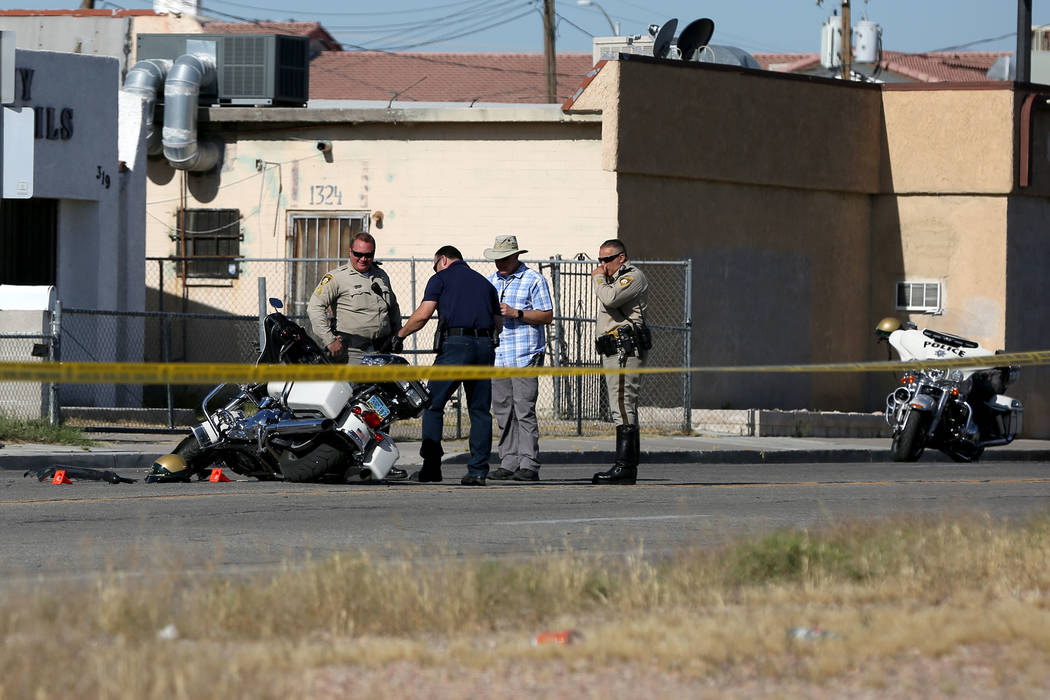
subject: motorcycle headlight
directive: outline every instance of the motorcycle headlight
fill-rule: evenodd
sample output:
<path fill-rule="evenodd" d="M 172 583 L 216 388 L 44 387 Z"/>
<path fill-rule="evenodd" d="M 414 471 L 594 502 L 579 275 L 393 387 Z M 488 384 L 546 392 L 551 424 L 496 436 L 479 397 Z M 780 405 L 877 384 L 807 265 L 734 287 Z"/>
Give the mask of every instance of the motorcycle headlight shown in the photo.
<path fill-rule="evenodd" d="M 962 370 L 956 369 L 952 369 L 948 374 L 948 380 L 955 382 L 961 382 L 963 379 L 963 374 Z"/>

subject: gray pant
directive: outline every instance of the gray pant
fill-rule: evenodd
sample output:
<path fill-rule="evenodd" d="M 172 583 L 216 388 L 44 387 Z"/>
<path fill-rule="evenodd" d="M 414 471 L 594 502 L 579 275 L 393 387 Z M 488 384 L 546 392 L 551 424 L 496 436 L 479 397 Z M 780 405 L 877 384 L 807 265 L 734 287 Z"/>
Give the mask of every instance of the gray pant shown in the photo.
<path fill-rule="evenodd" d="M 619 374 L 617 375 L 605 375 L 608 391 L 609 403 L 615 424 L 638 425 L 638 399 L 640 380 L 640 374 Z M 619 355 L 602 357 L 602 367 L 609 369 L 620 369 Z M 636 356 L 626 358 L 626 368 L 638 368 L 644 366 L 644 361 Z"/>
<path fill-rule="evenodd" d="M 539 435 L 536 408 L 538 393 L 538 378 L 533 377 L 492 378 L 492 409 L 501 433 L 498 448 L 501 468 L 515 472 L 518 468 L 538 471 L 540 467 L 538 460 L 538 443 Z"/>

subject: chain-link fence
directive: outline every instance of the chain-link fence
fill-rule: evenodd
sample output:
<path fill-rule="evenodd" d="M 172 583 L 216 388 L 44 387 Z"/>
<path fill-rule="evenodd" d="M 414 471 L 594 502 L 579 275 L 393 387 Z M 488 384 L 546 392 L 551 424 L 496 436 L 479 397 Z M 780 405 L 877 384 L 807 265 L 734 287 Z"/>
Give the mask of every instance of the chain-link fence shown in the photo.
<path fill-rule="evenodd" d="M 185 274 L 187 259 L 147 258 L 147 309 L 144 313 L 65 309 L 62 327 L 64 359 L 99 361 L 117 360 L 163 362 L 254 362 L 258 352 L 261 314 L 267 313 L 266 298 L 275 296 L 285 302 L 284 312 L 309 330 L 305 304 L 325 272 L 347 261 L 329 258 L 267 259 L 223 259 L 223 277 L 200 278 Z M 176 428 L 199 420 L 200 401 L 211 387 L 183 386 L 117 387 L 105 385 L 61 386 L 60 395 L 66 421 L 91 428 Z M 590 285 L 590 273 L 596 263 L 585 259 L 524 261 L 547 278 L 554 303 L 554 321 L 547 328 L 547 365 L 591 368 L 599 365 L 594 346 L 597 299 Z M 650 366 L 682 367 L 690 365 L 690 261 L 634 261 L 649 280 L 648 322 L 653 330 L 653 348 L 647 361 Z M 603 376 L 583 376 L 566 378 L 542 377 L 537 408 L 543 435 L 607 434 L 611 420 Z M 642 377 L 640 421 L 645 430 L 676 432 L 690 430 L 690 373 L 642 376 Z M 402 316 L 407 318 L 419 302 L 432 271 L 432 258 L 401 258 L 380 261 L 398 298 Z M 433 362 L 432 341 L 436 319 L 406 341 L 405 354 L 414 365 Z M 451 402 L 446 414 L 445 437 L 463 437 L 469 429 L 464 400 Z M 399 424 L 395 437 L 419 437 L 418 421 Z M 495 269 L 490 260 L 467 260 L 473 268 L 487 275 Z"/>
<path fill-rule="evenodd" d="M 57 423 L 59 418 L 57 385 L 45 383 L 23 382 L 0 382 L 0 415 L 18 419 L 31 419 L 48 418 L 52 424 Z M 58 345 L 53 333 L 25 333 L 5 332 L 0 334 L 0 362 L 52 361 L 56 359 Z"/>

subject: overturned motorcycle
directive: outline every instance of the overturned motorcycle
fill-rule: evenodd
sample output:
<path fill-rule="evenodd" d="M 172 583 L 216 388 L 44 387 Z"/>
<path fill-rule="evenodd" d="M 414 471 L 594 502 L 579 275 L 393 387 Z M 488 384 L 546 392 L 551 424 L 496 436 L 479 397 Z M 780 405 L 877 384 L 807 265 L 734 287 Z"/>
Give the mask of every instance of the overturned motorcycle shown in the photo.
<path fill-rule="evenodd" d="M 975 368 L 926 368 L 907 371 L 900 381 L 902 385 L 887 396 L 885 415 L 892 432 L 891 453 L 894 461 L 917 461 L 926 447 L 938 449 L 957 462 L 978 461 L 987 447 L 1009 444 L 1022 429 L 1023 407 L 1021 402 L 1003 394 L 1008 384 L 1017 380 L 1019 367 L 979 367 Z M 890 316 L 880 321 L 875 331 L 880 340 L 887 340 L 904 362 L 952 358 L 993 356 L 997 354 L 971 340 L 928 329 L 920 330 L 911 322 L 902 323 Z"/>
<path fill-rule="evenodd" d="M 235 396 L 219 409 L 209 406 L 228 384 L 219 384 L 206 397 L 201 405 L 205 419 L 168 455 L 156 459 L 145 479 L 148 483 L 186 481 L 212 467 L 221 467 L 239 474 L 265 480 L 345 482 L 350 479 L 377 480 L 387 478 L 400 455 L 397 445 L 387 432 L 393 421 L 418 417 L 430 401 L 429 391 L 417 380 L 354 384 L 343 381 L 272 381 L 267 383 L 238 385 Z M 276 310 L 264 319 L 265 342 L 256 364 L 326 364 L 329 358 L 303 328 Z M 393 354 L 373 353 L 364 356 L 363 364 L 377 366 L 408 363 L 404 358 Z M 275 310 L 284 307 L 278 299 L 269 299 Z"/>

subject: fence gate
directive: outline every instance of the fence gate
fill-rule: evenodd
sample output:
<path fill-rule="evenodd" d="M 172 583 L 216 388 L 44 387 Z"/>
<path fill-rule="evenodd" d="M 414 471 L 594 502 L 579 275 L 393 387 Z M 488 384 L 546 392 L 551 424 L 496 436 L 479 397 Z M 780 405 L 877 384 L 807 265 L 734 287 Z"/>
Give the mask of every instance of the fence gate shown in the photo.
<path fill-rule="evenodd" d="M 44 311 L 0 311 L 1 328 L 0 333 L 0 360 L 5 362 L 58 361 L 60 357 L 60 328 L 62 311 L 60 302 L 56 302 L 54 310 L 50 312 Z M 0 382 L 0 415 L 18 419 L 47 419 L 51 425 L 57 425 L 61 419 L 57 384 L 34 382 Z"/>

